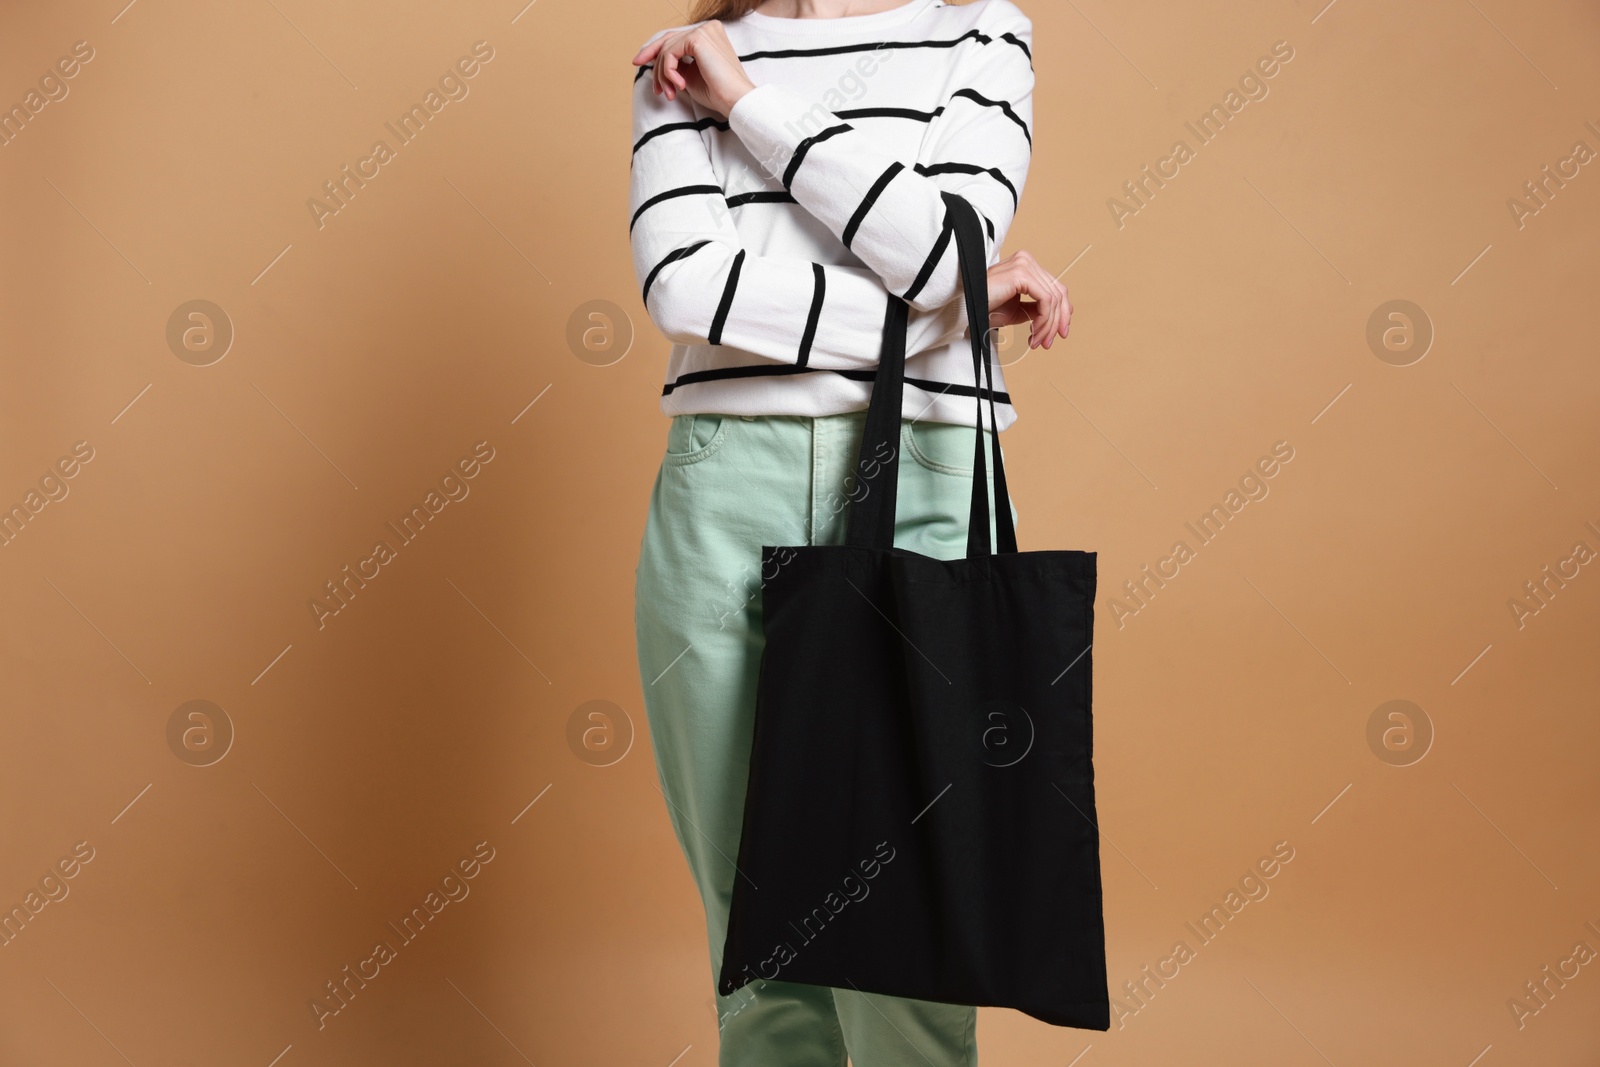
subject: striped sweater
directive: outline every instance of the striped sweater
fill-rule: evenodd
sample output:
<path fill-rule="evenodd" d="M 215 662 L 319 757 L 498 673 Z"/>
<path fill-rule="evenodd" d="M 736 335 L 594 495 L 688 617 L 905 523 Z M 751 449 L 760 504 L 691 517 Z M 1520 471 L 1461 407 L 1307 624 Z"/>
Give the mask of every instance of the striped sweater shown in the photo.
<path fill-rule="evenodd" d="M 870 15 L 814 19 L 779 18 L 752 12 L 724 26 L 755 87 L 739 100 L 726 120 L 680 93 L 671 102 L 653 92 L 649 67 L 639 67 L 634 80 L 630 234 L 635 271 L 647 314 L 672 344 L 661 403 L 663 413 L 787 414 L 817 416 L 867 408 L 891 293 L 909 303 L 904 418 L 973 424 L 976 395 L 982 395 L 986 427 L 988 390 L 976 394 L 956 247 L 946 223 L 942 190 L 967 198 L 985 223 L 987 264 L 994 264 L 1019 204 L 1032 151 L 1032 23 L 1011 0 L 981 0 L 957 6 L 937 0 L 912 0 L 900 7 Z M 1016 417 L 997 364 L 993 369 L 996 428 L 1004 431 Z"/>

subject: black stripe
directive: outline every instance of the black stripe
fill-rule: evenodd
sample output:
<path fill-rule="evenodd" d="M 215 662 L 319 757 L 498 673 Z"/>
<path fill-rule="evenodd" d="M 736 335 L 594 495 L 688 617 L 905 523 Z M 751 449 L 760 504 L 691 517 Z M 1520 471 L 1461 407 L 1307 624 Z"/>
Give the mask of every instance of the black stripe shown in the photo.
<path fill-rule="evenodd" d="M 902 297 L 908 303 L 914 300 L 915 296 L 923 289 L 948 246 L 953 234 L 953 220 L 947 215 L 945 224 L 933 248 L 912 285 Z"/>
<path fill-rule="evenodd" d="M 995 227 L 993 222 L 985 215 L 979 212 L 979 216 L 983 221 L 987 230 L 988 238 L 991 243 L 995 240 Z"/>
<path fill-rule="evenodd" d="M 942 105 L 931 112 L 910 108 L 888 106 L 839 110 L 832 114 L 841 119 L 878 118 L 898 118 L 926 123 L 930 123 L 944 113 L 948 106 Z M 657 134 L 682 129 L 702 130 L 712 128 L 725 132 L 732 132 L 728 121 L 706 118 L 693 122 L 667 124 L 645 135 L 634 147 L 635 154 L 643 143 Z M 966 96 L 983 105 L 998 107 L 1021 126 L 1031 145 L 1031 134 L 1026 125 L 1012 110 L 1007 102 L 994 100 L 984 97 L 975 90 L 968 88 L 953 93 L 952 98 Z"/>
<path fill-rule="evenodd" d="M 650 289 L 658 273 L 667 265 L 677 260 L 685 258 L 711 242 L 706 239 L 689 246 L 672 250 L 651 270 L 644 284 L 642 295 L 642 301 L 647 302 Z"/>
<path fill-rule="evenodd" d="M 857 44 L 808 49 L 792 49 L 760 51 L 739 55 L 741 61 L 770 58 L 796 58 L 832 55 L 884 49 L 951 48 L 970 38 L 985 44 L 991 43 L 993 39 L 975 28 L 955 39 L 948 40 L 868 42 Z"/>
<path fill-rule="evenodd" d="M 721 299 L 708 334 L 708 343 L 712 345 L 720 345 L 722 331 L 729 313 L 740 274 L 743 261 L 746 255 L 746 250 L 741 248 L 733 260 Z"/>
<path fill-rule="evenodd" d="M 876 377 L 876 369 L 842 369 L 807 367 L 776 363 L 718 368 L 686 373 L 663 386 L 662 396 L 670 395 L 677 387 L 718 380 L 822 372 L 833 373 L 858 381 L 873 382 Z M 905 384 L 927 392 L 980 398 L 985 401 L 992 399 L 995 404 L 1012 404 L 1008 392 L 977 388 L 965 385 L 906 376 L 903 380 Z"/>
<path fill-rule="evenodd" d="M 1001 100 L 994 100 L 986 97 L 971 88 L 964 88 L 952 94 L 952 99 L 959 97 L 965 97 L 973 100 L 986 107 L 998 107 L 1008 117 L 1021 128 L 1031 148 L 1032 144 L 1031 133 L 1023 119 L 1016 114 L 1008 102 Z"/>
<path fill-rule="evenodd" d="M 931 380 L 906 377 L 903 382 L 929 392 L 946 393 L 970 397 L 976 396 L 986 401 L 990 400 L 992 395 L 993 403 L 1010 405 L 1011 401 L 1008 392 L 979 389 L 955 383 L 947 383 Z"/>
<path fill-rule="evenodd" d="M 948 162 L 929 165 L 915 164 L 916 173 L 926 176 L 942 173 L 988 174 L 993 177 L 1009 191 L 1013 199 L 1015 211 L 1019 201 L 1018 193 L 1015 187 L 998 168 L 988 168 L 973 164 Z"/>
<path fill-rule="evenodd" d="M 795 199 L 791 193 L 781 190 L 765 190 L 741 194 L 727 198 L 727 204 L 730 209 L 750 203 L 794 203 Z"/>
<path fill-rule="evenodd" d="M 635 75 L 635 82 L 636 82 L 645 76 L 646 72 L 653 70 L 654 64 L 646 64 L 638 68 Z"/>
<path fill-rule="evenodd" d="M 814 290 L 812 302 L 800 344 L 796 365 L 804 368 L 807 364 L 810 350 L 814 339 L 824 300 L 825 288 L 825 270 L 821 263 L 813 263 L 814 283 Z"/>
<path fill-rule="evenodd" d="M 823 130 L 816 134 L 806 138 L 799 143 L 791 157 L 782 179 L 782 183 L 786 189 L 790 188 L 794 177 L 804 157 L 812 146 L 841 133 L 855 129 L 847 123 L 842 123 Z"/>
<path fill-rule="evenodd" d="M 643 203 L 635 212 L 630 222 L 629 231 L 631 233 L 639 217 L 649 208 L 660 202 L 670 199 L 685 196 L 707 194 L 720 194 L 724 191 L 717 185 L 697 185 L 671 189 L 652 197 Z"/>
<path fill-rule="evenodd" d="M 718 119 L 713 116 L 690 122 L 674 123 L 668 123 L 647 132 L 632 146 L 635 155 L 643 145 L 654 137 L 670 132 L 685 130 L 699 131 L 709 128 L 716 128 L 724 131 L 731 129 L 727 121 Z"/>
<path fill-rule="evenodd" d="M 905 118 L 925 122 L 930 122 L 945 110 L 942 106 L 932 111 L 920 111 L 915 109 L 895 107 L 877 107 L 841 110 L 834 113 L 842 119 L 879 117 Z"/>
<path fill-rule="evenodd" d="M 860 225 L 885 188 L 896 175 L 904 169 L 904 164 L 896 160 L 879 177 L 864 198 L 851 218 L 842 236 L 842 242 L 846 248 L 850 248 L 853 239 Z"/>
<path fill-rule="evenodd" d="M 1031 68 L 1032 62 L 1032 55 L 1030 47 L 1014 34 L 1010 32 L 1006 32 L 1001 35 L 1000 39 L 1015 45 L 1019 48 L 1027 55 Z"/>
<path fill-rule="evenodd" d="M 803 367 L 781 363 L 760 364 L 761 365 L 720 368 L 686 373 L 663 386 L 662 396 L 668 395 L 680 386 L 695 384 L 706 381 L 736 378 L 813 372 L 819 368 Z"/>

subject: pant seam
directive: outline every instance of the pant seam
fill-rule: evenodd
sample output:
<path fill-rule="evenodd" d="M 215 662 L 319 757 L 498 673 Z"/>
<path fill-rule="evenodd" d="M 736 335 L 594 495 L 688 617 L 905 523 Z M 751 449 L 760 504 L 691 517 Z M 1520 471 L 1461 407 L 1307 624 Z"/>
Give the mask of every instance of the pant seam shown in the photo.
<path fill-rule="evenodd" d="M 839 1067 L 846 1067 L 848 1059 L 839 1012 L 839 1006 L 838 1002 L 839 990 L 830 987 L 830 1001 L 833 1010 L 830 1014 L 833 1032 L 835 1056 L 834 1063 Z"/>
<path fill-rule="evenodd" d="M 806 482 L 806 527 L 803 544 L 810 545 L 815 543 L 817 465 L 818 467 L 818 426 L 816 418 L 809 418 L 806 425 L 808 437 L 808 474 Z"/>

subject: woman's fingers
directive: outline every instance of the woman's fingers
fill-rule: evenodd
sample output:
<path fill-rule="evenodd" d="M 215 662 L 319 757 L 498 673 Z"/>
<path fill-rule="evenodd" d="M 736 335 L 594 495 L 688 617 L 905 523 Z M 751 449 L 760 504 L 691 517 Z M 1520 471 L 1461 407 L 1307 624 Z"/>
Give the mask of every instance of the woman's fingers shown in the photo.
<path fill-rule="evenodd" d="M 1055 338 L 1054 324 L 1059 314 L 1061 295 L 1053 280 L 1025 250 L 1017 254 L 1019 270 L 1026 286 L 1024 291 L 1040 305 L 1040 318 L 1033 323 L 1030 335 L 1030 347 L 1050 348 Z"/>
<path fill-rule="evenodd" d="M 1037 332 L 1036 343 L 1048 349 L 1052 348 L 1057 336 L 1066 336 L 1066 325 L 1070 318 L 1070 304 L 1066 288 L 1031 256 L 1024 251 L 1018 253 L 1024 262 L 1027 272 L 1035 287 L 1033 291 L 1035 296 L 1044 306 L 1041 320 L 1036 324 Z"/>
<path fill-rule="evenodd" d="M 687 83 L 679 69 L 680 57 L 687 47 L 688 33 L 666 34 L 655 46 L 653 76 L 655 91 L 670 100 L 675 99 L 676 93 L 686 87 Z"/>
<path fill-rule="evenodd" d="M 687 93 L 697 105 L 726 116 L 735 102 L 754 87 L 719 21 L 710 20 L 668 33 L 659 43 L 649 45 L 641 50 L 634 62 L 653 57 L 653 90 L 672 101 L 680 93 Z"/>
<path fill-rule="evenodd" d="M 1039 347 L 1038 337 L 1050 337 L 1059 332 L 1064 336 L 1063 321 L 1070 316 L 1065 313 L 1051 315 L 1047 303 L 1031 300 L 1025 301 L 1019 296 L 1014 296 L 991 310 L 989 315 L 991 328 L 997 329 L 1023 323 L 1030 323 L 1029 349 Z"/>
<path fill-rule="evenodd" d="M 1029 348 L 1034 347 L 1034 340 L 1038 332 L 1037 320 L 1041 309 L 1039 305 L 1022 301 L 1021 296 L 1027 293 L 1028 282 L 1019 269 L 1020 263 L 1014 254 L 990 268 L 988 272 L 990 319 L 992 325 L 1001 326 L 1030 322 Z"/>
<path fill-rule="evenodd" d="M 1026 265 L 1016 252 L 989 268 L 989 309 L 1007 309 L 1009 322 L 1005 324 L 1024 322 L 1024 318 L 1010 317 L 1013 306 L 1020 310 L 1030 324 L 1026 347 L 1037 347 L 1038 329 L 1037 316 L 1041 309 L 1035 304 L 1024 304 L 1021 296 L 1032 296 L 1029 279 L 1026 275 Z"/>
<path fill-rule="evenodd" d="M 990 309 L 989 318 L 991 327 L 998 328 L 1030 321 L 1037 316 L 1037 305 L 1023 302 L 1018 297 L 1013 297 Z"/>
<path fill-rule="evenodd" d="M 1069 304 L 1066 288 L 1053 276 L 1035 261 L 1034 266 L 1041 278 L 1041 284 L 1048 286 L 1052 296 L 1049 320 L 1043 325 L 1042 332 L 1047 339 L 1046 348 L 1052 347 L 1058 336 L 1065 336 L 1061 326 Z"/>
<path fill-rule="evenodd" d="M 655 65 L 655 71 L 658 86 L 669 100 L 674 99 L 678 88 L 677 59 L 676 53 L 677 41 L 675 37 L 667 43 L 658 54 Z"/>
<path fill-rule="evenodd" d="M 633 60 L 634 65 L 642 65 L 650 62 L 659 51 L 667 34 L 660 34 L 647 41 L 636 54 Z"/>
<path fill-rule="evenodd" d="M 1004 317 L 999 326 L 1029 321 L 1030 325 L 1029 348 L 1052 347 L 1057 336 L 1066 337 L 1069 328 L 1072 309 L 1066 287 L 1047 271 L 1024 249 L 990 268 L 990 305 L 993 312 Z M 1022 296 L 1031 297 L 1031 302 L 1021 301 Z"/>
<path fill-rule="evenodd" d="M 997 328 L 1015 324 L 1029 323 L 1029 348 L 1039 347 L 1033 342 L 1036 337 L 1049 331 L 1054 328 L 1056 320 L 1048 315 L 1044 305 L 1036 301 L 1024 301 L 1019 297 L 1007 302 L 1002 311 L 991 314 L 991 325 Z"/>

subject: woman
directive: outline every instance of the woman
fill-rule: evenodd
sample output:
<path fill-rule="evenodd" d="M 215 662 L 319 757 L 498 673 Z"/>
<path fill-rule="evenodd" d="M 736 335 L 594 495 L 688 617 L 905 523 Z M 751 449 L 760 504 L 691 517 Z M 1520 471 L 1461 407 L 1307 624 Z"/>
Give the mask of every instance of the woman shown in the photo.
<path fill-rule="evenodd" d="M 945 227 L 942 190 L 967 198 L 985 222 L 988 260 L 994 261 L 1019 204 L 1032 151 L 1032 22 L 1009 0 L 982 0 L 958 6 L 932 0 L 699 0 L 692 25 L 660 31 L 635 56 L 629 235 L 646 312 L 673 344 L 661 404 L 671 420 L 635 572 L 638 656 L 661 791 L 705 906 L 714 987 L 720 965 L 740 834 L 761 646 L 761 546 L 842 542 L 857 456 L 890 296 L 909 303 L 902 445 L 911 462 L 899 464 L 896 546 L 946 560 L 965 555 L 977 397 L 990 398 L 973 380 L 956 247 Z M 781 974 L 717 998 L 722 1065 L 858 1067 L 975 1065 L 975 1009 L 782 981 Z M 1030 323 L 1030 349 L 1066 336 L 1072 310 L 1064 287 L 1021 250 L 987 271 L 991 324 Z M 984 428 L 989 448 L 1017 416 L 995 367 L 995 424 Z"/>

